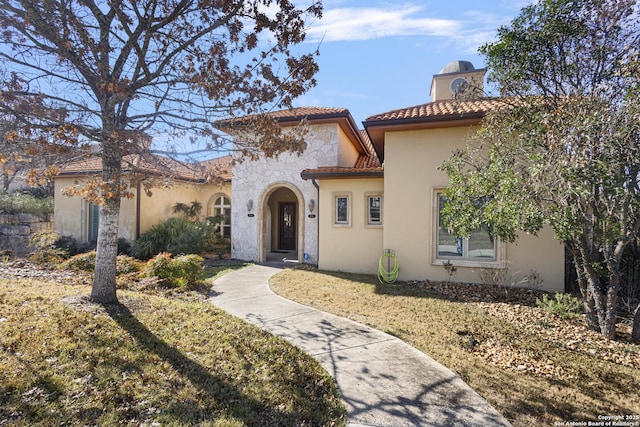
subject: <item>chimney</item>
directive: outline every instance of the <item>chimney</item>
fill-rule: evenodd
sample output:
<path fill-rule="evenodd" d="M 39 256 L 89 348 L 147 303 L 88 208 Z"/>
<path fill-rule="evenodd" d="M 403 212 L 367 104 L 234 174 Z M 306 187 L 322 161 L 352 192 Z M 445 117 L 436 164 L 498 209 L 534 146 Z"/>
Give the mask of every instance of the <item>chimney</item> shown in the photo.
<path fill-rule="evenodd" d="M 484 94 L 484 77 L 487 69 L 476 69 L 471 62 L 462 60 L 457 60 L 449 63 L 437 74 L 433 76 L 430 93 L 433 102 L 444 100 L 450 100 L 462 95 L 466 97 L 482 97 Z"/>

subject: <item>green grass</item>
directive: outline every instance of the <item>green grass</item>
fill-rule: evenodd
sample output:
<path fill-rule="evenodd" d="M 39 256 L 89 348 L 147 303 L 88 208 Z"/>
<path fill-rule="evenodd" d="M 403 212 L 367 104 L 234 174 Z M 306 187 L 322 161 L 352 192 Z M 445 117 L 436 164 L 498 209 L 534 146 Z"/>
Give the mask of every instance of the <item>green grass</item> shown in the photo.
<path fill-rule="evenodd" d="M 543 320 L 518 317 L 510 321 L 488 314 L 488 307 L 449 299 L 431 290 L 404 284 L 381 285 L 373 276 L 316 272 L 288 269 L 272 277 L 270 285 L 275 292 L 287 298 L 369 325 L 398 337 L 432 357 L 455 372 L 517 427 L 552 425 L 557 422 L 598 420 L 597 415 L 640 414 L 640 369 L 608 361 L 606 353 L 597 357 L 586 352 L 570 350 L 557 341 L 534 332 L 536 321 L 539 328 L 547 331 L 560 321 L 547 313 L 541 314 Z M 618 343 L 638 357 L 640 348 L 637 344 Z M 517 366 L 533 366 L 530 370 L 519 370 Z M 471 336 L 479 343 L 476 347 L 470 344 Z M 525 307 L 513 307 L 516 313 Z M 555 337 L 562 343 L 562 333 Z"/>
<path fill-rule="evenodd" d="M 19 426 L 42 425 L 127 425 L 275 426 L 312 426 L 345 425 L 345 414 L 332 379 L 313 359 L 285 342 L 222 312 L 204 300 L 189 293 L 179 294 L 145 293 L 119 290 L 120 305 L 102 306 L 87 302 L 88 287 L 20 280 L 14 281 L 2 280 L 0 284 L 0 423 Z M 219 271 L 208 270 L 210 276 Z"/>

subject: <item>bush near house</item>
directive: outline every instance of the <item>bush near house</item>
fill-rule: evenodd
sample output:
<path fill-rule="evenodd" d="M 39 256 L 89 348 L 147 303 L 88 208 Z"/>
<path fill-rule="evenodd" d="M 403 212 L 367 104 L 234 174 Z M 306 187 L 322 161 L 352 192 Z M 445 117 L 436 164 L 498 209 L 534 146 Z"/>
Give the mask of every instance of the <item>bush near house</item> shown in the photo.
<path fill-rule="evenodd" d="M 134 243 L 131 249 L 131 254 L 137 258 L 146 260 L 162 252 L 169 252 L 173 254 L 201 254 L 215 250 L 219 252 L 220 247 L 227 241 L 221 237 L 219 231 L 219 226 L 223 218 L 219 216 L 213 217 L 208 217 L 203 221 L 198 219 L 201 208 L 200 203 L 193 201 L 190 206 L 179 202 L 174 206 L 173 211 L 181 216 L 170 218 L 151 227 L 149 231 L 138 238 Z"/>
<path fill-rule="evenodd" d="M 93 272 L 95 268 L 96 256 L 96 251 L 94 250 L 88 252 L 77 254 L 61 263 L 59 269 L 65 270 L 69 270 Z M 116 275 L 120 275 L 138 272 L 141 269 L 137 260 L 127 255 L 118 255 L 116 259 Z"/>
<path fill-rule="evenodd" d="M 11 214 L 17 214 L 22 213 L 45 217 L 53 213 L 53 197 L 39 197 L 35 195 L 27 193 L 16 192 L 9 194 L 0 194 L 0 213 Z"/>
<path fill-rule="evenodd" d="M 95 250 L 92 251 L 75 255 L 63 262 L 60 266 L 61 269 L 66 270 L 94 271 L 96 258 L 96 254 Z"/>
<path fill-rule="evenodd" d="M 164 281 L 165 284 L 172 287 L 185 287 L 193 285 L 204 278 L 204 270 L 202 266 L 203 258 L 197 255 L 192 254 L 179 256 L 174 258 L 168 253 L 160 253 L 155 257 L 148 261 L 145 268 L 141 274 L 145 277 L 156 277 Z"/>
<path fill-rule="evenodd" d="M 118 255 L 116 262 L 116 272 L 117 276 L 140 272 L 138 278 L 145 277 L 155 277 L 164 285 L 170 287 L 187 287 L 195 284 L 204 279 L 205 273 L 202 263 L 203 258 L 197 255 L 185 255 L 174 257 L 169 253 L 163 252 L 148 261 L 143 267 L 137 259 L 124 255 Z M 67 270 L 93 272 L 95 267 L 96 255 L 95 251 L 78 254 L 66 260 L 60 265 L 60 269 Z"/>

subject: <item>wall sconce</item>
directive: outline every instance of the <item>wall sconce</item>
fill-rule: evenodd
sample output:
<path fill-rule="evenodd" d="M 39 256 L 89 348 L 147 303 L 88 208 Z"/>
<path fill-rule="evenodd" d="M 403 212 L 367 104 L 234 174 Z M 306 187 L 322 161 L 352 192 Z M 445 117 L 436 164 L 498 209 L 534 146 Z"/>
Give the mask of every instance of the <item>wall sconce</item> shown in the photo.
<path fill-rule="evenodd" d="M 310 199 L 308 205 L 309 210 L 312 214 L 315 208 L 315 201 L 314 199 Z"/>
<path fill-rule="evenodd" d="M 253 207 L 253 201 L 251 198 L 249 201 L 248 199 L 247 206 L 247 211 L 250 213 L 252 211 Z"/>

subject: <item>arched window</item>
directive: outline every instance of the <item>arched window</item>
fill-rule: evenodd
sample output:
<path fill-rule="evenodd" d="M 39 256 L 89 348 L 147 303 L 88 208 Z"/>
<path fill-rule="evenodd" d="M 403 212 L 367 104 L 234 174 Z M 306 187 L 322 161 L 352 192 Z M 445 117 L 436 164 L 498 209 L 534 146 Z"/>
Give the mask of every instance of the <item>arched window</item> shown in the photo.
<path fill-rule="evenodd" d="M 219 230 L 222 237 L 227 238 L 231 238 L 231 202 L 229 198 L 224 195 L 220 195 L 215 198 L 213 203 L 213 207 L 212 212 L 214 217 L 222 216 L 222 220 L 219 226 L 220 228 Z"/>

